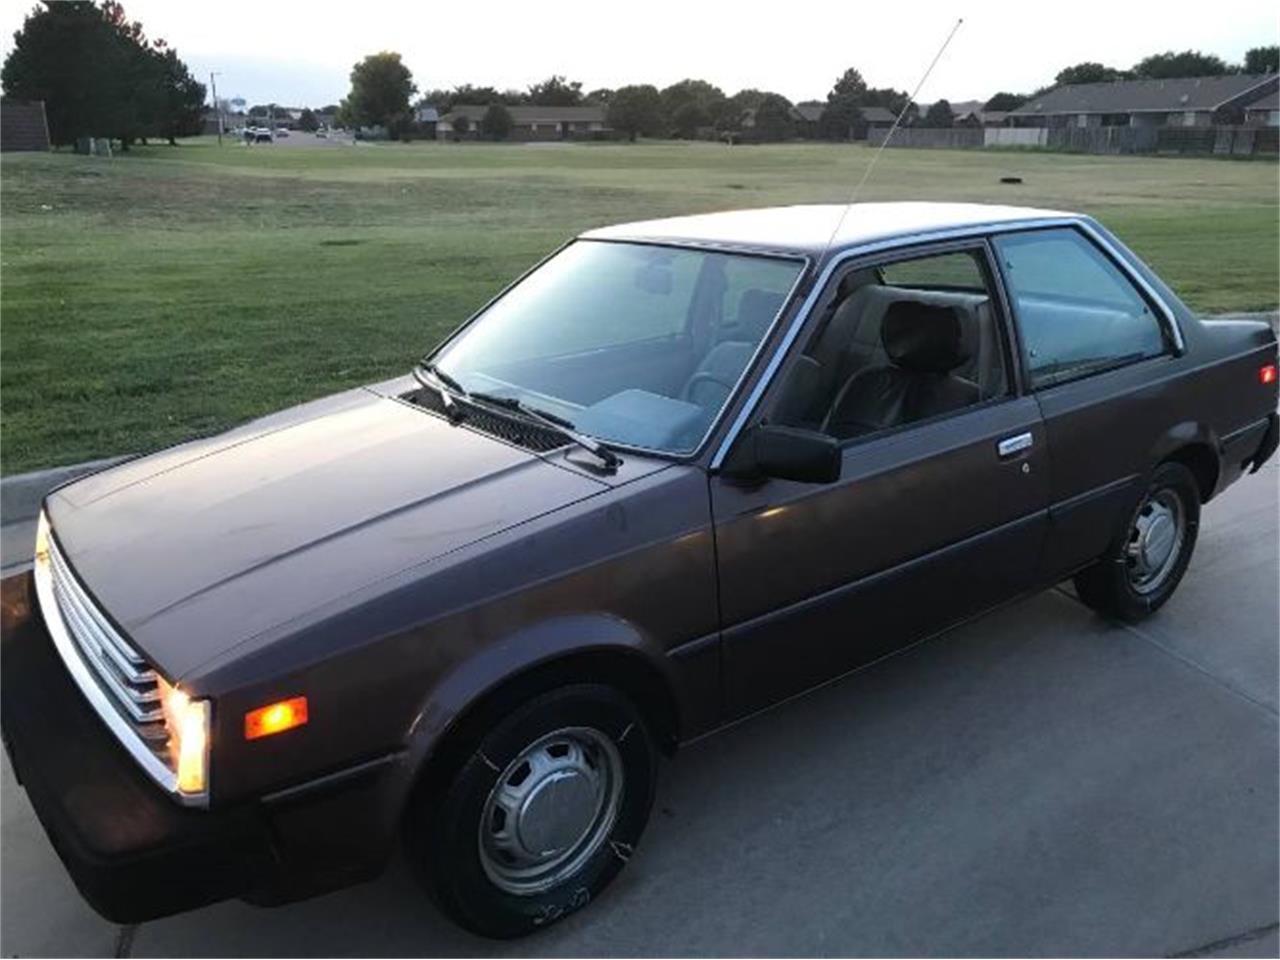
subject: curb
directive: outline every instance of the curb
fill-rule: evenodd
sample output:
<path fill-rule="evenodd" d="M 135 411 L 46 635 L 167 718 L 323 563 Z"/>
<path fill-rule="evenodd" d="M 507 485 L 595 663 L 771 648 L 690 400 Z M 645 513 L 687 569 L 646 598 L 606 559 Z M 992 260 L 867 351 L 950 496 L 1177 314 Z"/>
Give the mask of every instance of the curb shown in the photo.
<path fill-rule="evenodd" d="M 35 518 L 46 494 L 55 487 L 71 480 L 118 463 L 129 458 L 124 456 L 113 457 L 18 475 L 0 479 L 0 523 L 7 524 L 18 523 Z"/>

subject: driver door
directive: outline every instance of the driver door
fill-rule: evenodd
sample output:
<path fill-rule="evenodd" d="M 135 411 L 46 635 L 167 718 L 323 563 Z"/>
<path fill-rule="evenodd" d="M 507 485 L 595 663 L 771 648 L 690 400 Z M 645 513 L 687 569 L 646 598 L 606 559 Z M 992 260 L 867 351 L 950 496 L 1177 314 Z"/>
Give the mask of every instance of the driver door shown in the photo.
<path fill-rule="evenodd" d="M 1031 587 L 1047 528 L 1048 463 L 1044 428 L 1036 402 L 1018 389 L 1005 312 L 986 245 L 979 241 L 923 249 L 891 260 L 858 263 L 834 274 L 761 406 L 761 419 L 822 431 L 859 431 L 840 437 L 841 478 L 826 485 L 716 473 L 710 481 L 718 553 L 722 616 L 722 671 L 728 718 L 744 715 L 834 677 L 984 610 Z M 832 409 L 851 392 L 869 398 L 852 419 L 870 427 L 849 428 L 847 412 L 832 418 Z M 750 425 L 738 442 L 750 443 Z"/>

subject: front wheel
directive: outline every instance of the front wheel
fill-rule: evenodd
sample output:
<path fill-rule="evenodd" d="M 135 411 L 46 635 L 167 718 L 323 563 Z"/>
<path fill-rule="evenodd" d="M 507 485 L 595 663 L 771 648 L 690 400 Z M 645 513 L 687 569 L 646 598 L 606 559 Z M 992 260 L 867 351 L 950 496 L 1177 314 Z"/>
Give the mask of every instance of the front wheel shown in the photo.
<path fill-rule="evenodd" d="M 497 721 L 434 803 L 421 801 L 408 811 L 408 854 L 434 899 L 451 918 L 474 933 L 497 938 L 517 937 L 549 925 L 586 905 L 604 889 L 629 858 L 647 821 L 654 795 L 656 755 L 642 716 L 627 698 L 608 686 L 585 684 L 562 687 L 536 698 Z"/>
<path fill-rule="evenodd" d="M 1194 477 L 1183 464 L 1167 462 L 1157 468 L 1135 512 L 1130 516 L 1114 541 L 1106 557 L 1075 576 L 1074 583 L 1081 600 L 1103 615 L 1130 622 L 1136 622 L 1152 614 L 1170 598 L 1185 573 L 1196 543 L 1200 510 L 1199 489 Z"/>

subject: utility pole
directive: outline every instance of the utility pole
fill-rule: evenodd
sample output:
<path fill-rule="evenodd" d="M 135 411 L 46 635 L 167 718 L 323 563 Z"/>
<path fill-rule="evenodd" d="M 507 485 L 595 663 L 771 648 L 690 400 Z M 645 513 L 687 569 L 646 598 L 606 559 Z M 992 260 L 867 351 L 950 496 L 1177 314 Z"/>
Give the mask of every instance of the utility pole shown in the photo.
<path fill-rule="evenodd" d="M 223 124 L 223 116 L 220 103 L 218 100 L 216 89 L 216 80 L 217 72 L 211 71 L 210 75 L 213 103 L 217 115 L 218 127 L 218 145 L 222 146 Z"/>

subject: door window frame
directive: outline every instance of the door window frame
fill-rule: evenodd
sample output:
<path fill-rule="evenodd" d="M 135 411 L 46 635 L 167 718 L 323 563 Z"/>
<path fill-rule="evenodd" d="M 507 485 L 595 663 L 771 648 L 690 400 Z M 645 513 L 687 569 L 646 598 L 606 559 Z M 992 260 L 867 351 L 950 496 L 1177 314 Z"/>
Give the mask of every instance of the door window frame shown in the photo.
<path fill-rule="evenodd" d="M 1017 338 L 1019 366 L 1026 391 L 1033 394 L 1147 363 L 1170 360 L 1182 355 L 1185 349 L 1180 329 L 1165 305 L 1131 267 L 1098 237 L 1078 223 L 1019 225 L 1005 230 L 993 231 L 987 238 L 990 254 L 1003 290 L 1011 326 Z M 1024 338 L 1016 300 L 996 244 L 1000 237 L 1070 230 L 1115 269 L 1121 282 L 1126 283 L 1148 308 L 1159 330 L 1164 349 L 1158 353 L 1056 379 L 1051 382 L 1037 385 L 1032 378 L 1030 353 Z"/>
<path fill-rule="evenodd" d="M 908 249 L 919 249 L 956 240 L 982 240 L 989 243 L 992 237 L 1026 230 L 1068 227 L 1079 231 L 1098 246 L 1139 290 L 1159 306 L 1159 314 L 1172 334 L 1176 356 L 1182 356 L 1187 348 L 1178 320 L 1157 289 L 1125 255 L 1126 249 L 1097 223 L 1081 215 L 1048 213 L 1019 220 L 1000 223 L 979 223 L 926 230 L 919 233 L 858 242 L 843 249 L 819 254 L 797 284 L 793 297 L 800 293 L 799 300 L 783 312 L 771 336 L 778 336 L 776 345 L 772 344 L 766 361 L 755 369 L 738 385 L 739 395 L 723 410 L 719 427 L 707 439 L 705 468 L 712 473 L 719 471 L 750 424 L 759 423 L 759 413 L 779 375 L 787 373 L 800 352 L 793 348 L 802 331 L 811 323 L 817 301 L 832 275 L 846 264 L 859 261 L 868 262 L 883 254 Z M 1015 366 L 1021 394 L 1027 392 L 1021 361 Z M 1011 317 L 1002 275 L 1001 295 L 1007 316 Z M 1009 323 L 1016 337 L 1019 329 L 1016 321 Z"/>
<path fill-rule="evenodd" d="M 994 325 L 1006 374 L 1005 392 L 958 409 L 840 440 L 841 451 L 867 443 L 1013 401 L 1026 393 L 1028 385 L 1024 380 L 1020 353 L 1021 343 L 1013 338 L 1015 329 L 1002 276 L 999 272 L 994 250 L 987 236 L 980 234 L 961 238 L 898 247 L 845 260 L 829 273 L 820 288 L 799 335 L 788 349 L 788 355 L 768 391 L 756 408 L 764 418 L 774 410 L 797 362 L 826 330 L 817 331 L 816 326 L 832 304 L 841 282 L 850 274 L 903 262 L 961 253 L 975 255 L 975 263 L 986 285 Z"/>

